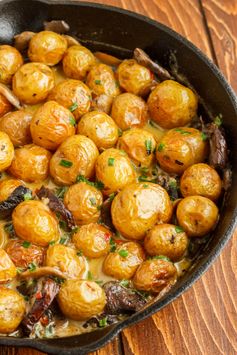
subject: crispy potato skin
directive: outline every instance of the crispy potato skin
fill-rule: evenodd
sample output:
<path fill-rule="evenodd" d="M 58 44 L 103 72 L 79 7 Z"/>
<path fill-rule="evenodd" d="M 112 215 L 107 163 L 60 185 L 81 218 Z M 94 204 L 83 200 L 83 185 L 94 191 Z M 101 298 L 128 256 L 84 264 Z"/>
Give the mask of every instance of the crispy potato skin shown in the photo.
<path fill-rule="evenodd" d="M 31 62 L 38 62 L 46 64 L 50 66 L 53 66 L 59 63 L 62 59 L 65 52 L 67 48 L 67 43 L 66 39 L 62 36 L 54 32 L 50 31 L 42 31 L 35 34 L 30 41 L 29 46 L 28 52 L 28 56 Z"/>
<path fill-rule="evenodd" d="M 129 239 L 140 240 L 144 238 L 147 231 L 155 225 L 155 223 L 166 223 L 170 220 L 172 213 L 172 207 L 168 193 L 159 185 L 151 183 L 134 183 L 129 185 L 116 195 L 112 203 L 111 213 L 114 226 L 122 235 Z"/>
<path fill-rule="evenodd" d="M 23 64 L 23 59 L 19 51 L 15 48 L 11 46 L 7 45 L 1 45 L 0 48 L 0 82 L 4 84 L 10 84 L 13 76 L 16 72 Z"/>
<path fill-rule="evenodd" d="M 73 242 L 78 250 L 82 251 L 83 255 L 90 258 L 99 258 L 106 255 L 109 251 L 111 246 L 110 245 L 110 238 L 112 234 L 109 229 L 99 224 L 95 223 L 91 223 L 83 226 L 73 236 Z"/>
<path fill-rule="evenodd" d="M 15 74 L 13 78 L 13 92 L 19 99 L 23 103 L 32 105 L 37 104 L 45 100 L 50 92 L 54 86 L 55 82 L 53 71 L 46 65 L 42 63 L 27 63 L 22 66 Z"/>
<path fill-rule="evenodd" d="M 1 286 L 0 289 L 0 333 L 7 334 L 11 333 L 16 330 L 23 318 L 26 310 L 24 298 L 17 292 L 11 289 Z"/>
<path fill-rule="evenodd" d="M 102 312 L 104 308 L 106 303 L 106 299 L 104 291 L 96 282 L 83 280 L 66 280 L 63 284 L 58 295 L 58 302 L 61 310 L 63 314 L 71 319 L 80 321 L 81 320 L 86 320 Z"/>
<path fill-rule="evenodd" d="M 143 249 L 141 245 L 135 242 L 127 242 L 118 246 L 115 252 L 110 252 L 105 259 L 103 265 L 103 272 L 108 275 L 120 280 L 123 279 L 131 279 L 135 273 L 138 267 L 145 259 L 145 254 Z M 119 254 L 122 251 L 128 251 L 128 256 L 124 257 Z"/>
<path fill-rule="evenodd" d="M 176 213 L 179 225 L 181 226 L 189 237 L 201 237 L 207 234 L 212 231 L 216 224 L 218 219 L 218 209 L 216 205 L 209 199 L 205 197 L 199 196 L 189 196 L 182 199 L 178 205 Z"/>
<path fill-rule="evenodd" d="M 14 147 L 8 135 L 4 132 L 0 131 L 0 172 L 1 172 L 7 169 L 11 164 L 13 160 L 14 156 Z"/>
<path fill-rule="evenodd" d="M 13 225 L 17 235 L 22 239 L 43 247 L 47 246 L 51 241 L 57 241 L 59 238 L 59 229 L 57 219 L 47 206 L 41 202 L 33 200 L 29 200 L 21 203 L 15 208 L 12 215 Z"/>
<path fill-rule="evenodd" d="M 219 176 L 215 169 L 208 165 L 203 163 L 198 163 L 200 164 L 195 164 L 188 168 L 183 174 L 180 181 L 180 188 L 181 192 L 184 197 L 195 195 L 198 195 L 206 197 L 214 201 L 218 200 L 221 193 L 222 184 Z"/>
<path fill-rule="evenodd" d="M 137 63 L 136 60 L 132 59 L 127 59 L 129 60 L 124 60 L 119 66 L 117 72 L 120 86 L 126 91 L 133 94 L 141 96 L 143 96 L 146 91 L 147 87 L 152 84 L 153 78 L 153 74 L 150 70 L 143 66 Z"/>
<path fill-rule="evenodd" d="M 15 155 L 11 165 L 8 170 L 13 176 L 26 182 L 33 182 L 42 181 L 46 179 L 48 175 L 49 171 L 49 163 L 51 156 L 50 152 L 43 148 L 33 144 L 29 144 L 15 150 Z"/>
<path fill-rule="evenodd" d="M 83 182 L 80 182 L 69 187 L 68 191 L 65 194 L 64 199 L 64 203 L 68 210 L 72 213 L 75 220 L 77 224 L 81 225 L 99 221 L 98 220 L 100 215 L 100 211 L 99 209 L 102 204 L 103 200 L 102 193 L 98 189 Z"/>
<path fill-rule="evenodd" d="M 74 106 L 75 108 L 72 112 L 76 120 L 78 121 L 82 115 L 86 114 L 90 110 L 92 97 L 91 96 L 91 92 L 89 88 L 82 82 L 78 80 L 68 79 L 58 83 L 49 94 L 48 99 L 56 101 L 61 105 L 68 109 Z"/>
<path fill-rule="evenodd" d="M 55 101 L 48 101 L 40 107 L 38 109 L 34 115 L 30 125 L 30 129 L 32 137 L 34 144 L 38 145 L 46 149 L 52 150 L 56 150 L 63 141 L 67 138 L 75 134 L 74 117 L 70 111 Z"/>
<path fill-rule="evenodd" d="M 127 153 L 129 157 L 136 165 L 141 166 L 149 167 L 153 162 L 155 160 L 155 156 L 154 152 L 156 147 L 156 141 L 153 135 L 145 130 L 138 128 L 132 128 L 131 130 L 125 131 L 118 141 L 117 147 L 122 150 L 123 150 Z M 147 150 L 147 146 L 149 149 L 151 150 Z"/>
<path fill-rule="evenodd" d="M 142 263 L 138 268 L 133 279 L 133 283 L 136 289 L 140 290 L 154 293 L 158 293 L 164 288 L 170 284 L 175 284 L 177 277 L 177 271 L 173 263 L 160 259 L 153 259 L 151 260 L 147 260 Z"/>
<path fill-rule="evenodd" d="M 11 112 L 2 117 L 0 121 L 0 130 L 6 133 L 7 133 L 13 144 L 15 148 L 16 147 L 22 146 L 31 143 L 32 141 L 30 130 L 30 123 L 32 119 L 32 115 L 31 113 L 26 111 L 27 110 L 16 110 L 18 111 Z"/>
<path fill-rule="evenodd" d="M 136 175 L 135 171 L 127 155 L 123 152 L 117 149 L 111 148 L 101 153 L 96 162 L 96 167 L 95 165 L 96 172 L 96 176 L 98 180 L 103 182 L 104 186 L 104 191 L 103 189 L 104 194 L 108 195 L 114 192 L 122 189 L 129 184 L 135 181 Z"/>
<path fill-rule="evenodd" d="M 33 262 L 39 266 L 41 266 L 43 263 L 45 255 L 45 251 L 42 247 L 32 244 L 26 247 L 25 248 L 23 244 L 24 242 L 20 240 L 10 240 L 5 249 L 7 253 L 15 265 L 16 267 L 23 268 L 27 268 L 29 264 Z"/>
<path fill-rule="evenodd" d="M 6 99 L 4 95 L 0 94 L 0 117 L 4 116 L 6 114 L 12 110 L 12 106 L 8 100 Z"/>
<path fill-rule="evenodd" d="M 131 93 L 123 93 L 115 98 L 112 105 L 111 116 L 119 127 L 123 130 L 126 130 L 133 127 L 143 127 L 146 123 L 148 119 L 148 111 L 146 102 L 141 98 Z"/>
<path fill-rule="evenodd" d="M 78 124 L 77 129 L 78 134 L 84 135 L 90 138 L 96 145 L 98 149 L 105 149 L 112 148 L 116 143 L 118 139 L 118 127 L 111 117 L 106 114 L 107 113 L 97 111 L 93 111 L 88 113 L 83 116 Z"/>
<path fill-rule="evenodd" d="M 0 284 L 3 283 L 7 282 L 12 279 L 16 276 L 17 272 L 16 268 L 14 264 L 9 256 L 6 251 L 1 248 L 0 249 Z"/>
<path fill-rule="evenodd" d="M 202 137 L 202 133 L 198 130 L 194 128 L 186 127 L 181 127 L 170 130 L 164 135 L 159 143 L 158 142 L 156 153 L 156 158 L 162 169 L 169 173 L 175 173 L 181 175 L 187 168 L 193 164 L 202 162 L 206 157 L 208 150 L 208 146 L 206 141 Z"/>
<path fill-rule="evenodd" d="M 69 47 L 66 52 L 63 59 L 63 69 L 66 76 L 70 78 L 79 80 L 83 80 L 87 77 L 86 76 L 92 67 L 95 63 L 95 58 L 92 52 L 88 49 L 87 48 L 80 45 L 75 45 L 70 47 Z"/>
<path fill-rule="evenodd" d="M 186 125 L 191 122 L 197 111 L 198 100 L 196 96 L 193 91 L 175 81 L 171 80 L 167 80 L 159 83 L 156 87 L 151 93 L 148 100 L 148 106 L 151 118 L 163 128 L 167 129 L 171 129 L 177 127 L 181 127 Z"/>
<path fill-rule="evenodd" d="M 56 183 L 64 185 L 69 185 L 74 184 L 78 175 L 82 175 L 88 178 L 93 177 L 95 169 L 95 164 L 96 160 L 99 155 L 98 149 L 92 140 L 82 135 L 75 135 L 66 139 L 60 146 L 54 154 L 50 162 L 50 173 Z M 60 166 L 62 159 L 68 161 L 72 163 L 71 167 Z"/>
<path fill-rule="evenodd" d="M 5 179 L 0 182 L 0 202 L 1 202 L 7 199 L 11 194 L 18 186 L 22 185 L 24 184 L 20 181 L 16 179 Z"/>
<path fill-rule="evenodd" d="M 175 225 L 167 224 L 159 224 L 150 229 L 146 235 L 144 242 L 144 247 L 147 253 L 152 256 L 157 256 L 162 255 L 167 257 L 174 262 L 180 260 L 183 256 L 188 246 L 188 239 L 186 233 L 181 231 L 177 231 Z"/>
<path fill-rule="evenodd" d="M 104 95 L 103 94 L 113 97 L 114 97 L 120 94 L 121 92 L 115 78 L 114 73 L 110 66 L 106 65 L 107 64 L 98 63 L 93 66 L 88 75 L 86 81 L 86 83 L 91 90 L 93 95 L 94 96 Z"/>

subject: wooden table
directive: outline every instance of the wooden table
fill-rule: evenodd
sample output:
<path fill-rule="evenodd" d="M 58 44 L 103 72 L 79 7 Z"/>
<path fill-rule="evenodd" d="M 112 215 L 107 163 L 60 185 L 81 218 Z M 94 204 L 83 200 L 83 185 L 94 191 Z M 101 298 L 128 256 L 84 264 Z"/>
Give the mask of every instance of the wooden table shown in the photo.
<path fill-rule="evenodd" d="M 205 354 L 212 355 L 222 354 L 227 355 L 237 355 L 237 259 L 237 231 L 219 258 L 204 276 L 188 291 L 174 302 L 150 318 L 128 328 L 106 346 L 92 355 L 163 355 L 170 354 L 184 355 L 188 354 L 195 355 Z M 233 87 L 237 92 L 237 0 L 94 0 L 94 2 L 109 4 L 131 10 L 148 16 L 169 26 L 189 39 L 213 60 L 221 69 Z M 20 349 L 0 347 L 0 355 L 43 355 L 38 351 L 24 348 Z"/>

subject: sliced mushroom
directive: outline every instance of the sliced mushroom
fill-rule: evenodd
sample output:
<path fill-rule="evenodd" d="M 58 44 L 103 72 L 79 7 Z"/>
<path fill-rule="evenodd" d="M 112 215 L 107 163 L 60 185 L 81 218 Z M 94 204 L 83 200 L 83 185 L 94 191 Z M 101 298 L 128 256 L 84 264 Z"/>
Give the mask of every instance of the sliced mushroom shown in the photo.
<path fill-rule="evenodd" d="M 30 193 L 31 195 L 31 190 L 30 190 L 24 186 L 17 186 L 7 199 L 1 202 L 0 203 L 0 218 L 3 219 L 11 216 L 12 213 L 15 207 L 20 203 L 24 201 L 24 195 Z"/>
<path fill-rule="evenodd" d="M 53 276 L 58 277 L 63 279 L 68 278 L 68 276 L 62 273 L 58 268 L 52 267 L 42 266 L 44 267 L 39 267 L 34 270 L 35 271 L 28 270 L 18 274 L 18 278 L 21 279 L 33 278 L 36 279 L 40 278 L 44 276 Z"/>
<path fill-rule="evenodd" d="M 63 20 L 54 20 L 50 21 L 45 21 L 44 24 L 44 30 L 48 31 L 52 31 L 57 33 L 62 34 L 69 32 L 70 28 L 70 26 Z"/>
<path fill-rule="evenodd" d="M 62 36 L 66 39 L 67 43 L 67 46 L 70 47 L 74 45 L 80 45 L 79 41 L 73 37 L 68 35 L 64 35 Z"/>
<path fill-rule="evenodd" d="M 21 109 L 22 107 L 19 100 L 18 99 L 10 89 L 5 85 L 1 83 L 0 84 L 0 94 L 2 94 L 12 105 L 18 109 Z"/>
<path fill-rule="evenodd" d="M 108 198 L 103 203 L 101 207 L 101 215 L 100 219 L 101 223 L 107 227 L 112 231 L 115 232 L 115 229 L 112 222 L 111 211 L 112 199 Z"/>
<path fill-rule="evenodd" d="M 120 65 L 119 64 L 123 61 L 122 60 L 114 56 L 101 52 L 95 52 L 94 55 L 97 59 L 107 65 L 108 65 L 116 67 Z"/>
<path fill-rule="evenodd" d="M 32 38 L 35 34 L 35 32 L 27 31 L 25 31 L 15 36 L 14 37 L 14 47 L 21 52 L 23 52 L 27 50 L 29 45 L 29 43 Z"/>
<path fill-rule="evenodd" d="M 213 168 L 222 170 L 226 168 L 227 167 L 228 159 L 227 143 L 226 142 L 224 130 L 216 125 L 215 123 L 211 123 L 211 124 L 206 125 L 205 129 L 207 134 L 209 135 L 210 150 L 209 159 L 209 163 Z"/>

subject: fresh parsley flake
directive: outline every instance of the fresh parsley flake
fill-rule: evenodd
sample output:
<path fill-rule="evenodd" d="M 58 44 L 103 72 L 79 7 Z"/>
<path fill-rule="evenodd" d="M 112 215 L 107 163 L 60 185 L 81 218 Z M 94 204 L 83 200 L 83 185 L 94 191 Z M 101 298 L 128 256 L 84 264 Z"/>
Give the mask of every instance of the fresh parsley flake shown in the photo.
<path fill-rule="evenodd" d="M 206 133 L 202 132 L 201 133 L 201 137 L 203 141 L 206 141 L 208 137 Z"/>
<path fill-rule="evenodd" d="M 70 111 L 73 112 L 78 108 L 78 103 L 76 102 L 74 102 L 69 108 Z"/>
<path fill-rule="evenodd" d="M 184 130 L 181 128 L 177 128 L 173 130 L 176 131 L 183 135 L 190 135 L 191 133 L 191 132 Z"/>
<path fill-rule="evenodd" d="M 108 157 L 108 166 L 114 166 L 114 163 L 115 159 L 110 157 L 109 159 Z"/>
<path fill-rule="evenodd" d="M 109 202 L 113 201 L 113 200 L 115 197 L 115 193 L 111 193 L 108 198 Z"/>
<path fill-rule="evenodd" d="M 64 245 L 67 244 L 68 238 L 67 236 L 63 236 L 62 238 L 61 236 L 59 243 Z"/>
<path fill-rule="evenodd" d="M 167 261 L 171 262 L 169 261 L 171 260 L 167 257 L 163 255 L 157 255 L 159 256 L 155 256 L 150 259 L 158 259 L 159 261 L 159 259 Z"/>
<path fill-rule="evenodd" d="M 120 285 L 124 287 L 128 287 L 130 282 L 129 280 L 124 279 L 120 281 Z"/>
<path fill-rule="evenodd" d="M 176 233 L 182 233 L 184 231 L 182 227 L 180 226 L 175 226 L 175 229 Z"/>
<path fill-rule="evenodd" d="M 108 325 L 107 321 L 107 317 L 100 319 L 99 322 L 99 327 L 104 327 Z"/>
<path fill-rule="evenodd" d="M 127 252 L 129 251 L 123 249 L 118 252 L 118 254 L 122 257 L 127 257 L 129 253 Z"/>
<path fill-rule="evenodd" d="M 31 192 L 28 192 L 24 194 L 24 201 L 27 201 L 32 199 L 32 196 Z"/>
<path fill-rule="evenodd" d="M 223 122 L 222 118 L 222 114 L 219 114 L 219 115 L 215 117 L 214 122 L 219 128 L 221 126 Z"/>
<path fill-rule="evenodd" d="M 62 159 L 59 164 L 60 165 L 67 168 L 71 167 L 73 164 L 71 161 L 66 160 Z"/>
<path fill-rule="evenodd" d="M 110 247 L 110 252 L 115 252 L 117 246 L 115 240 L 114 242 L 113 238 L 110 237 L 110 241 L 109 241 L 111 248 Z"/>
<path fill-rule="evenodd" d="M 22 244 L 23 247 L 25 248 L 29 248 L 31 245 L 31 243 L 27 241 L 24 241 Z"/>
<path fill-rule="evenodd" d="M 57 188 L 56 187 L 55 194 L 58 198 L 64 198 L 64 195 L 68 189 L 68 187 L 64 187 L 66 186 Z"/>
<path fill-rule="evenodd" d="M 76 124 L 76 123 L 75 119 L 71 116 L 69 118 L 69 123 L 73 126 L 77 125 Z"/>
<path fill-rule="evenodd" d="M 145 145 L 147 153 L 147 155 L 150 155 L 152 152 L 152 140 L 148 139 L 149 140 L 145 140 Z"/>
<path fill-rule="evenodd" d="M 33 262 L 29 264 L 28 267 L 29 271 L 33 272 L 34 271 L 36 270 L 37 266 L 34 262 Z"/>
<path fill-rule="evenodd" d="M 164 143 L 160 143 L 158 146 L 157 151 L 162 152 L 165 146 L 165 144 Z"/>
<path fill-rule="evenodd" d="M 50 240 L 49 245 L 51 245 L 51 246 L 55 244 L 55 241 L 51 241 Z"/>

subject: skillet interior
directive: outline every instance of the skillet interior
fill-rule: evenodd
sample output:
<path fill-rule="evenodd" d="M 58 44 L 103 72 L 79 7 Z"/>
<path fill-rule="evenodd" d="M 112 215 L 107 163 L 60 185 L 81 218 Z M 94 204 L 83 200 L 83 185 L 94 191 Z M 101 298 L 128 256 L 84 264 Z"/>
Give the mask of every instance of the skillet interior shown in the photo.
<path fill-rule="evenodd" d="M 210 108 L 214 115 L 222 112 L 228 135 L 228 144 L 231 152 L 235 152 L 237 147 L 237 126 L 236 122 L 237 110 L 237 101 L 233 92 L 217 68 L 195 47 L 186 40 L 166 27 L 145 17 L 122 10 L 102 5 L 63 1 L 43 2 L 35 0 L 15 0 L 0 2 L 0 43 L 10 43 L 15 34 L 27 30 L 39 31 L 42 27 L 42 23 L 46 20 L 55 19 L 63 19 L 70 24 L 72 33 L 78 37 L 80 41 L 93 50 L 103 50 L 121 57 L 129 57 L 135 47 L 141 47 L 154 58 L 158 59 L 162 65 L 167 65 L 167 60 L 170 50 L 174 51 L 179 65 L 179 71 L 185 75 Z M 144 310 L 139 312 L 122 322 L 98 331 L 68 338 L 37 340 L 0 337 L 0 344 L 34 347 L 49 353 L 72 354 L 83 354 L 102 346 L 124 327 L 134 323 L 148 316 L 157 311 L 173 300 L 191 285 L 210 265 L 229 239 L 233 231 L 237 214 L 236 202 L 237 198 L 237 154 L 231 157 L 233 169 L 233 180 L 232 187 L 219 224 L 212 238 L 193 266 L 166 296 Z"/>

